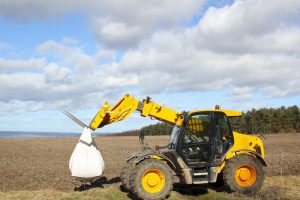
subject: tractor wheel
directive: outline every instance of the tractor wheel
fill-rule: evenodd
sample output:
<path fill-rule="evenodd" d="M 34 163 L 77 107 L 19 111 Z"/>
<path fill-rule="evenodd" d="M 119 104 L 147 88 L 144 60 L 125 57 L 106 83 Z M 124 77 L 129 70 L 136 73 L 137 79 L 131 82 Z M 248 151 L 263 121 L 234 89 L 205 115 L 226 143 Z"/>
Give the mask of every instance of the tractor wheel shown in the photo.
<path fill-rule="evenodd" d="M 121 189 L 122 190 L 126 192 L 130 191 L 129 180 L 130 175 L 134 167 L 133 166 L 131 162 L 129 161 L 130 162 L 125 162 L 121 171 L 120 178 L 121 179 L 121 183 L 122 183 L 120 187 Z"/>
<path fill-rule="evenodd" d="M 150 200 L 159 200 L 167 198 L 170 194 L 173 188 L 173 175 L 171 170 L 168 165 L 164 162 L 160 160 L 154 159 L 148 159 L 138 164 L 134 169 L 130 177 L 130 188 L 133 194 L 137 197 L 141 199 Z"/>
<path fill-rule="evenodd" d="M 264 170 L 261 162 L 256 158 L 250 155 L 242 154 L 244 155 L 238 155 L 227 161 L 223 173 L 223 178 L 225 186 L 230 190 L 234 192 L 248 193 L 255 192 L 260 189 L 260 188 L 263 184 L 264 178 Z"/>

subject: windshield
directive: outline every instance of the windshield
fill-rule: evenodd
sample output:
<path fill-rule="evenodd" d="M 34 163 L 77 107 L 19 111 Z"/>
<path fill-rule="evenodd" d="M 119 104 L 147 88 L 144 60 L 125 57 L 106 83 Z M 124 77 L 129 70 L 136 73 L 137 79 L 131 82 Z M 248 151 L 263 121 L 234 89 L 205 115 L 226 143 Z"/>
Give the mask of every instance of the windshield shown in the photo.
<path fill-rule="evenodd" d="M 180 128 L 179 127 L 175 125 L 172 131 L 169 142 L 169 146 L 170 144 L 171 146 L 175 144 L 176 140 L 176 137 L 178 132 Z"/>

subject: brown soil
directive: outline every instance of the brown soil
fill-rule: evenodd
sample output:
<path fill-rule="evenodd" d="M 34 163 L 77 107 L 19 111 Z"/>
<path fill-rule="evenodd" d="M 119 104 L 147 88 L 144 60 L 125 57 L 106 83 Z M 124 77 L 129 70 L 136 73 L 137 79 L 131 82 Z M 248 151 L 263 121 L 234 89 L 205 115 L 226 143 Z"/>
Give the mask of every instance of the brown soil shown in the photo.
<path fill-rule="evenodd" d="M 78 184 L 70 175 L 68 164 L 69 158 L 79 138 L 49 138 L 45 139 L 0 139 L 0 192 L 5 192 L 15 190 L 31 190 L 52 189 L 64 191 L 73 191 L 75 187 L 74 183 Z M 266 152 L 266 158 L 268 165 L 266 172 L 267 176 L 284 175 L 291 175 L 300 174 L 300 154 L 300 135 L 285 134 L 283 135 L 273 135 L 269 136 L 264 140 Z M 116 137 L 97 137 L 95 140 L 102 154 L 106 164 L 105 175 L 109 183 L 117 183 L 122 164 L 127 156 L 135 152 L 140 150 L 140 146 L 138 142 L 138 137 L 132 136 L 120 136 Z M 164 145 L 168 140 L 168 136 L 155 136 L 146 138 L 148 145 Z M 104 187 L 110 187 L 109 185 Z"/>
<path fill-rule="evenodd" d="M 299 155 L 300 149 L 300 134 L 281 134 L 279 135 L 268 135 L 263 141 L 265 145 L 265 153 L 266 159 L 268 166 L 266 169 L 266 176 L 296 175 L 300 175 L 300 153 Z"/>

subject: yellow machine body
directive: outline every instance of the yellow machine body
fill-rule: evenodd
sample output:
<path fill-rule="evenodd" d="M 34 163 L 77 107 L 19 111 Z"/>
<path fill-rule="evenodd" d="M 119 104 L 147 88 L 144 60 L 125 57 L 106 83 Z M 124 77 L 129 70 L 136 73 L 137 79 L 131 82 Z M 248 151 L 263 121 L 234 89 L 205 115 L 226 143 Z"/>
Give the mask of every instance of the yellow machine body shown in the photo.
<path fill-rule="evenodd" d="M 123 97 L 112 107 L 106 102 L 103 105 L 89 125 L 90 128 L 94 130 L 115 122 L 123 120 L 129 117 L 135 110 L 140 111 L 141 116 L 145 117 L 149 116 L 154 118 L 160 121 L 163 121 L 170 124 L 174 124 L 181 125 L 183 121 L 183 116 L 182 118 L 181 113 L 153 102 L 149 99 L 143 100 L 144 101 L 139 101 L 132 96 L 127 94 Z"/>
<path fill-rule="evenodd" d="M 180 127 L 184 121 L 184 116 L 182 112 L 179 112 L 161 105 L 154 102 L 149 98 L 139 101 L 133 96 L 126 94 L 113 106 L 111 107 L 108 102 L 105 102 L 100 109 L 91 122 L 89 126 L 92 130 L 123 120 L 127 118 L 135 111 L 139 111 L 141 116 L 146 117 L 151 117 L 163 122 Z M 259 137 L 250 135 L 233 132 L 234 143 L 230 149 L 227 152 L 223 161 L 214 171 L 216 173 L 220 173 L 226 164 L 226 160 L 230 159 L 237 155 L 243 154 L 250 155 L 257 158 L 261 161 L 263 165 L 266 165 L 264 158 L 264 148 L 262 140 Z M 231 110 L 223 110 L 217 109 L 215 110 L 195 110 L 188 113 L 188 117 L 189 116 L 196 113 L 203 112 L 220 112 L 225 113 L 227 117 L 238 117 L 242 116 L 242 112 Z M 166 159 L 158 155 L 155 155 L 150 158 L 157 159 Z M 197 121 L 193 122 L 198 125 L 203 122 Z M 198 128 L 203 128 L 202 126 L 198 126 Z M 191 126 L 195 126 L 192 123 Z M 195 129 L 195 131 L 199 131 L 199 130 Z"/>
<path fill-rule="evenodd" d="M 129 117 L 136 110 L 140 112 L 141 116 L 148 117 L 148 116 L 167 123 L 173 125 L 181 126 L 183 122 L 183 117 L 182 113 L 169 108 L 163 106 L 154 102 L 149 98 L 142 101 L 137 100 L 133 95 L 125 94 L 112 108 L 107 101 L 105 102 L 100 109 L 91 122 L 89 126 L 92 130 L 123 120 Z M 259 137 L 233 132 L 234 138 L 234 144 L 226 156 L 226 160 L 232 158 L 235 154 L 246 153 L 245 151 L 238 151 L 241 150 L 247 150 L 255 152 L 259 150 L 262 158 L 264 158 L 264 149 L 262 141 Z M 221 112 L 225 113 L 227 117 L 238 117 L 242 116 L 242 112 L 231 110 L 196 110 L 189 112 L 189 116 L 195 113 L 204 112 Z"/>

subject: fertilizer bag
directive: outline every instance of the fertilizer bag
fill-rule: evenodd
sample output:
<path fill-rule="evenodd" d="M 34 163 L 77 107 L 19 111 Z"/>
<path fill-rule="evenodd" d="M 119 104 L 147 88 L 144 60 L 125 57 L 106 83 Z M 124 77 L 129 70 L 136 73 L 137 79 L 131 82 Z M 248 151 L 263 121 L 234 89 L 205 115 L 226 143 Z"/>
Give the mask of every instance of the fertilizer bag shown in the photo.
<path fill-rule="evenodd" d="M 101 154 L 91 136 L 92 130 L 86 127 L 85 127 L 82 133 L 78 143 L 75 148 L 70 158 L 69 164 L 69 168 L 73 177 L 85 179 L 95 178 L 101 176 L 103 173 L 105 168 L 104 161 Z"/>

